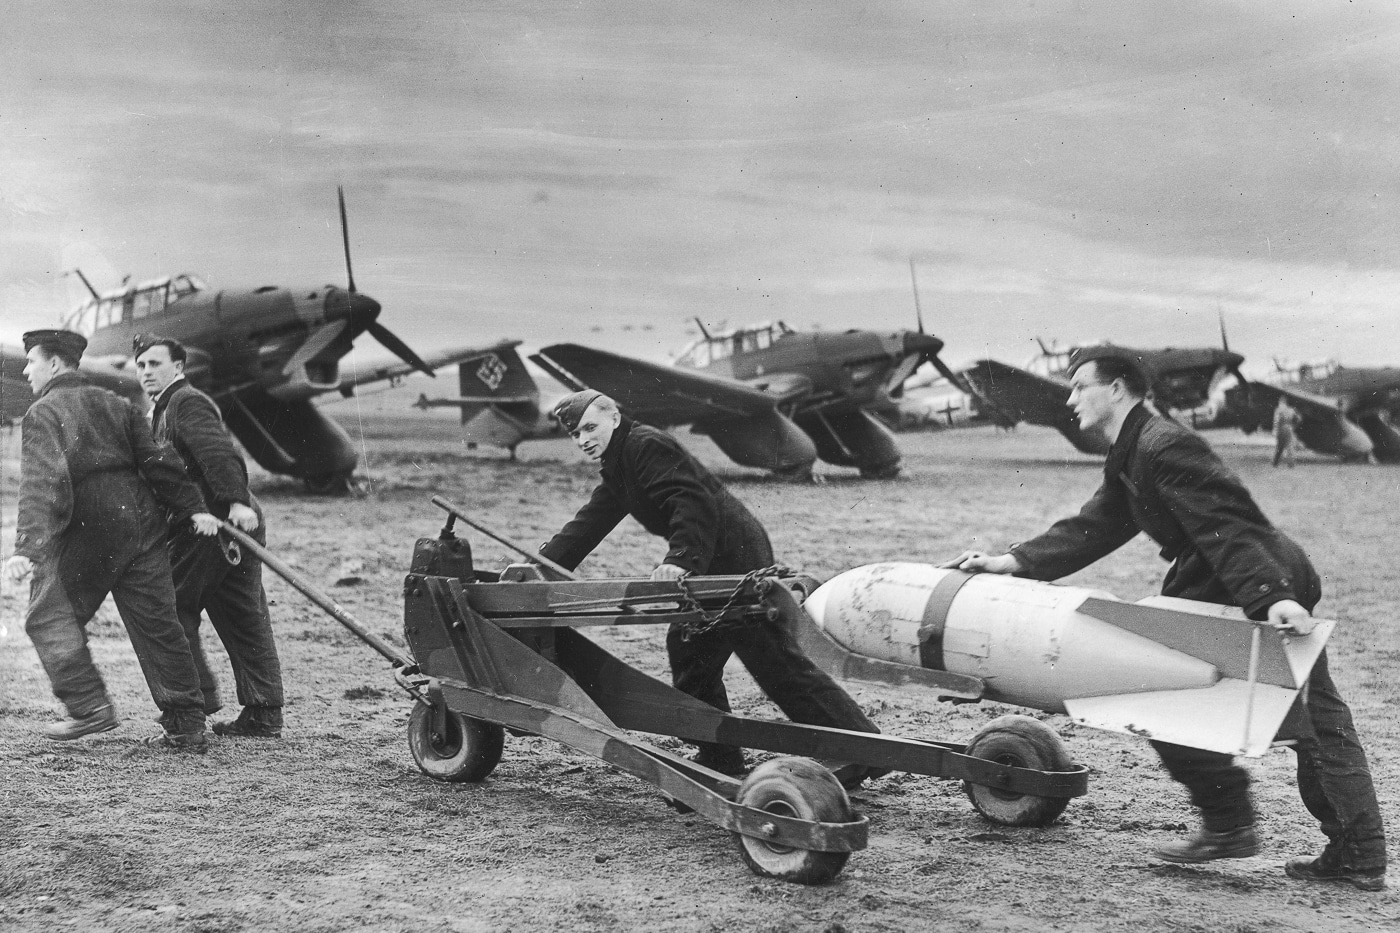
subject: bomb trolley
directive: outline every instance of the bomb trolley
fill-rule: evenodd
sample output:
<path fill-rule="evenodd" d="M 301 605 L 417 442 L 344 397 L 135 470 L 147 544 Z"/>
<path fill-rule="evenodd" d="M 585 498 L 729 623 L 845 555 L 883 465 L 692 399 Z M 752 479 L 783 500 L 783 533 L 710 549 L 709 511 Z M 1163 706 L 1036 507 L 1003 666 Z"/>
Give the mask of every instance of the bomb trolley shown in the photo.
<path fill-rule="evenodd" d="M 975 807 L 995 823 L 1044 826 L 1062 812 L 1069 799 L 1087 793 L 1087 768 L 1072 764 L 1054 732 L 1029 717 L 1004 717 L 988 725 L 969 746 L 734 716 L 699 701 L 621 661 L 579 631 L 596 626 L 679 624 L 686 626 L 741 625 L 755 616 L 802 621 L 801 599 L 817 582 L 798 575 L 695 576 L 681 581 L 548 579 L 568 572 L 535 563 L 508 566 L 500 575 L 473 569 L 469 544 L 452 532 L 455 518 L 482 529 L 454 507 L 435 496 L 450 517 L 438 537 L 418 539 L 404 584 L 404 631 L 411 657 L 370 631 L 247 536 L 225 525 L 230 535 L 396 666 L 395 679 L 416 701 L 407 727 L 410 751 L 422 772 L 437 781 L 481 782 L 498 766 L 507 734 L 544 736 L 609 763 L 658 787 L 679 808 L 687 808 L 734 834 L 744 861 L 756 874 L 807 884 L 828 882 L 867 841 L 868 819 L 856 813 L 833 769 L 874 767 L 963 780 Z M 773 751 L 783 756 L 761 763 L 742 782 L 634 737 L 632 731 Z"/>

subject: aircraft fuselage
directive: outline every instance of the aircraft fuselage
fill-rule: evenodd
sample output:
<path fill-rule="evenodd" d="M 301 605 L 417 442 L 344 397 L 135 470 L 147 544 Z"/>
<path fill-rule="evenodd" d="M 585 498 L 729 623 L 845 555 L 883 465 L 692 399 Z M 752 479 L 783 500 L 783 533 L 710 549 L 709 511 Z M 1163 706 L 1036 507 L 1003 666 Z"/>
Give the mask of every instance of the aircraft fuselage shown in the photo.
<path fill-rule="evenodd" d="M 749 328 L 696 341 L 678 358 L 677 365 L 750 383 L 781 374 L 804 377 L 811 385 L 803 405 L 839 404 L 844 407 L 874 409 L 893 406 L 892 392 L 896 393 L 926 353 L 935 353 L 943 346 L 940 339 L 913 332 L 886 334 L 860 330 L 832 333 L 791 331 L 781 324 L 770 327 Z"/>
<path fill-rule="evenodd" d="M 65 325 L 89 337 L 87 358 L 111 364 L 135 376 L 131 364 L 133 337 L 148 333 L 174 338 L 187 348 L 186 378 L 219 401 L 228 425 L 256 461 L 270 471 L 300 477 L 319 487 L 348 479 L 358 460 L 346 432 L 317 411 L 310 398 L 340 388 L 339 360 L 352 349 L 354 339 L 373 325 L 381 305 L 367 296 L 331 285 L 299 290 L 268 286 L 250 290 L 209 290 L 194 276 L 178 275 L 110 292 L 82 304 Z"/>

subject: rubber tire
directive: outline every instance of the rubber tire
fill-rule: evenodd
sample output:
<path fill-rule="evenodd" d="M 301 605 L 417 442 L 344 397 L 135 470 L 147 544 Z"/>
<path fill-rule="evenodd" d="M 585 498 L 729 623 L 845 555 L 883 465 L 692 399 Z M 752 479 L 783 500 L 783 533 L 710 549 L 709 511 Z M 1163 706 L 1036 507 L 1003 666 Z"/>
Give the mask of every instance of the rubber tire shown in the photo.
<path fill-rule="evenodd" d="M 308 494 L 321 496 L 340 497 L 349 495 L 353 487 L 353 479 L 351 473 L 333 473 L 303 478 L 303 487 Z"/>
<path fill-rule="evenodd" d="M 501 759 L 504 747 L 504 731 L 501 726 L 471 718 L 451 710 L 446 711 L 447 734 L 439 741 L 435 741 L 431 731 L 432 709 L 423 703 L 415 703 L 408 725 L 408 737 L 410 750 L 418 766 L 427 776 L 442 782 L 475 782 L 483 780 L 493 771 Z"/>
<path fill-rule="evenodd" d="M 1045 771 L 1069 771 L 1075 768 L 1064 743 L 1054 731 L 1038 720 L 1023 715 L 1007 715 L 994 720 L 981 729 L 967 747 L 965 754 L 1010 766 Z M 1066 810 L 1070 797 L 1044 797 L 1010 792 L 965 781 L 964 788 L 974 807 L 991 822 L 1011 826 L 1048 826 Z"/>
<path fill-rule="evenodd" d="M 850 822 L 854 818 L 847 793 L 830 771 L 810 758 L 780 757 L 758 765 L 741 784 L 735 799 L 741 805 L 785 816 L 820 822 Z M 808 885 L 824 884 L 839 874 L 849 858 L 849 852 L 818 852 L 775 845 L 761 839 L 734 833 L 743 861 L 757 875 Z"/>

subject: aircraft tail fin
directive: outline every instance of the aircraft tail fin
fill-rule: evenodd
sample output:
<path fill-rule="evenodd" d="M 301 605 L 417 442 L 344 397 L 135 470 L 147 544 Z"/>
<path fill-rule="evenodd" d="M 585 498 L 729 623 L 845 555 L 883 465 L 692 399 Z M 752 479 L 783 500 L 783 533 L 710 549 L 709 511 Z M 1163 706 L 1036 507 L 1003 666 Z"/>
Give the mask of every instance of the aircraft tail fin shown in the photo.
<path fill-rule="evenodd" d="M 541 408 L 539 388 L 512 343 L 498 345 L 458 364 L 459 397 L 455 398 L 429 398 L 422 395 L 414 405 L 419 408 L 454 407 L 459 408 L 464 439 L 470 444 L 481 444 L 513 450 L 521 441 L 557 435 L 557 427 Z"/>

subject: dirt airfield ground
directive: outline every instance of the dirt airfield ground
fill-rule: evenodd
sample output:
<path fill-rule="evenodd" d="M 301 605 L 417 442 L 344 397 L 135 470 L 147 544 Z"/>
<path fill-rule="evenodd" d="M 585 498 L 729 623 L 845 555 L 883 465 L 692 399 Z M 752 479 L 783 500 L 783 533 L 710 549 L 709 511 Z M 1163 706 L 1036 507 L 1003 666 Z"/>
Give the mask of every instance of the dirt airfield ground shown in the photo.
<path fill-rule="evenodd" d="M 1379 895 L 1303 884 L 1282 876 L 1283 859 L 1315 849 L 1320 837 L 1293 789 L 1291 753 L 1279 750 L 1253 763 L 1266 852 L 1255 858 L 1187 868 L 1153 861 L 1150 848 L 1192 826 L 1192 811 L 1145 744 L 1041 714 L 1092 772 L 1090 789 L 1049 829 L 1010 829 L 985 823 L 953 782 L 894 773 L 854 795 L 871 822 L 871 842 L 832 884 L 811 888 L 758 878 L 742 864 L 731 837 L 702 820 L 671 811 L 649 785 L 541 738 L 508 738 L 504 761 L 484 784 L 434 784 L 414 767 L 403 732 L 410 706 L 379 657 L 272 574 L 267 575 L 288 689 L 287 730 L 282 742 L 220 741 L 204 757 L 148 751 L 138 740 L 156 728 L 134 655 L 109 604 L 91 627 L 93 647 L 126 721 L 116 731 L 67 745 L 48 743 L 34 733 L 57 709 L 23 628 L 23 599 L 8 587 L 0 607 L 0 840 L 0 929 L 19 931 L 506 931 L 1032 931 L 1336 931 L 1400 929 L 1400 886 Z M 540 542 L 569 517 L 593 485 L 593 471 L 561 441 L 523 447 L 524 463 L 464 452 L 452 420 L 404 413 L 397 405 L 367 404 L 336 409 L 362 448 L 368 493 L 353 499 L 306 498 L 291 481 L 257 473 L 254 484 L 267 509 L 272 548 L 373 629 L 400 639 L 400 588 L 415 537 L 436 534 L 442 516 L 427 500 L 439 492 L 518 541 Z M 1011 433 L 980 429 L 904 436 L 906 475 L 891 482 L 859 482 L 834 469 L 824 485 L 784 486 L 728 464 L 711 448 L 695 445 L 768 525 L 781 559 L 818 577 L 882 559 L 936 560 L 972 543 L 1000 548 L 1075 507 L 1095 488 L 1099 467 L 1050 432 L 1027 427 Z M 1210 437 L 1276 521 L 1304 544 L 1327 579 L 1322 613 L 1344 621 L 1330 645 L 1333 669 L 1367 742 L 1388 825 L 1400 832 L 1395 611 L 1400 599 L 1392 555 L 1397 512 L 1395 468 L 1347 467 L 1305 455 L 1295 470 L 1271 470 L 1263 441 L 1218 432 Z M 962 742 L 1008 707 L 943 705 L 920 693 L 859 686 L 852 691 L 886 732 Z M 1135 600 L 1156 591 L 1164 566 L 1141 540 L 1071 580 Z M 660 544 L 629 522 L 582 568 L 589 577 L 640 575 L 661 555 Z M 598 633 L 606 648 L 656 675 L 665 675 L 661 632 L 638 627 Z M 19 442 L 5 437 L 3 533 L 12 542 Z M 738 712 L 777 716 L 736 664 L 729 675 Z M 479 536 L 472 539 L 479 567 L 500 567 L 510 553 Z M 333 586 L 342 567 L 357 564 L 361 583 Z M 213 640 L 211 650 L 228 684 L 227 661 Z"/>

